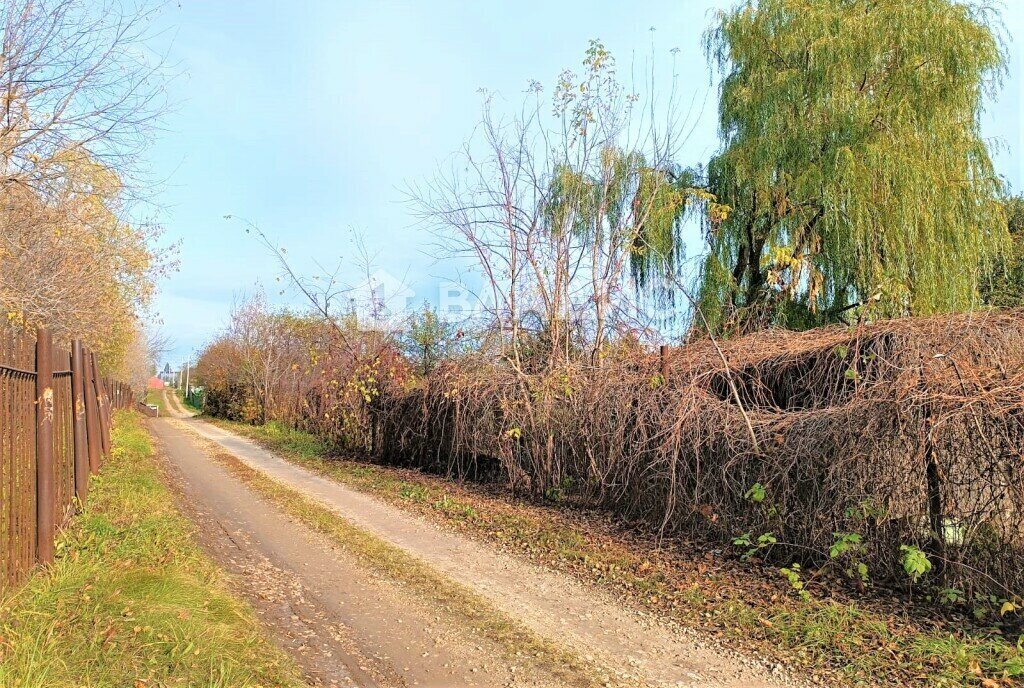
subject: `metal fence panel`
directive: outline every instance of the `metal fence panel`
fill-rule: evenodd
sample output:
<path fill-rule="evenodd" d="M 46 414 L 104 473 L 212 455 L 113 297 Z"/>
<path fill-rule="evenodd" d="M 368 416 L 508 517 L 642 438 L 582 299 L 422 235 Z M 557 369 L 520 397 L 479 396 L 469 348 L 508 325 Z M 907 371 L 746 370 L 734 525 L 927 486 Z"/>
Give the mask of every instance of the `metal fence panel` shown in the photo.
<path fill-rule="evenodd" d="M 110 452 L 110 424 L 113 409 L 134 407 L 134 394 L 130 386 L 115 380 L 100 378 L 93 354 L 81 347 L 83 364 L 73 371 L 71 347 L 62 344 L 49 347 L 49 336 L 44 330 L 34 334 L 0 324 L 0 589 L 21 583 L 40 559 L 45 561 L 52 557 L 52 526 L 61 527 L 74 512 L 76 497 L 84 501 L 88 472 L 98 471 L 103 455 Z M 77 385 L 85 399 L 78 405 L 79 437 L 76 443 L 76 407 L 74 390 Z M 39 474 L 48 464 L 38 459 L 52 453 L 52 473 Z M 37 345 L 40 352 L 51 351 L 49 357 L 37 361 Z M 48 368 L 52 369 L 52 389 L 46 386 Z M 36 511 L 39 504 L 52 504 L 52 510 Z M 98 455 L 90 460 L 90 445 Z M 86 414 L 86 405 L 96 410 Z"/>

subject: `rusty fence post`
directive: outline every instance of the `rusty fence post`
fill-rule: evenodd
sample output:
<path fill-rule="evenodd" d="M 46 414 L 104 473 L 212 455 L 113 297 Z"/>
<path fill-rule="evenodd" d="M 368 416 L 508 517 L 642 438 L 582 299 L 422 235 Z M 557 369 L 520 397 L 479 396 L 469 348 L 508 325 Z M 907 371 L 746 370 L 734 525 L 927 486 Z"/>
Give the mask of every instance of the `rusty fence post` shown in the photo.
<path fill-rule="evenodd" d="M 111 427 L 112 421 L 109 397 L 107 393 L 107 388 L 105 379 L 100 375 L 98 362 L 94 355 L 94 365 L 96 368 L 96 374 L 99 402 L 98 406 L 100 411 L 103 431 L 101 435 L 101 443 L 103 450 L 103 455 L 104 459 L 109 458 L 111 451 Z"/>
<path fill-rule="evenodd" d="M 36 352 L 36 510 L 36 558 L 42 564 L 53 562 L 55 530 L 55 494 L 54 439 L 53 426 L 54 410 L 53 367 L 52 338 L 48 329 L 41 328 L 37 331 Z"/>
<path fill-rule="evenodd" d="M 97 395 L 92 372 L 91 359 L 91 353 L 84 349 L 82 353 L 83 363 L 83 380 L 87 430 L 87 441 L 90 472 L 98 473 L 100 466 L 101 438 L 100 418 L 97 405 Z"/>
<path fill-rule="evenodd" d="M 86 424 L 85 387 L 85 374 L 82 342 L 76 338 L 72 343 L 71 362 L 73 437 L 75 493 L 80 502 L 84 502 L 87 496 L 90 465 L 87 429 Z"/>
<path fill-rule="evenodd" d="M 99 372 L 98 364 L 94 353 L 89 354 L 91 374 L 92 375 L 98 420 L 97 426 L 101 452 L 101 464 L 103 458 L 109 455 L 110 448 L 109 429 L 109 420 L 104 402 L 103 385 Z"/>

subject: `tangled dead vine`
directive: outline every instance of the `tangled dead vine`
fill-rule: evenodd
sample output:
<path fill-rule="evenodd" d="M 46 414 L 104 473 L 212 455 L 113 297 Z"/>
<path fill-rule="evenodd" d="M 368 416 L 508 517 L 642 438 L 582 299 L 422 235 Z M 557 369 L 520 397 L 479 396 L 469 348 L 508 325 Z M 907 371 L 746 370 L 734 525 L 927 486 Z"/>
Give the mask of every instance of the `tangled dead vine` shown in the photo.
<path fill-rule="evenodd" d="M 658 357 L 633 346 L 614 349 L 598 368 L 574 363 L 541 374 L 523 375 L 492 361 L 468 359 L 443 366 L 417 384 L 385 384 L 367 408 L 373 430 L 366 445 L 380 462 L 415 466 L 460 477 L 501 477 L 515 489 L 602 506 L 675 533 L 726 542 L 745 534 L 762 555 L 784 563 L 822 564 L 837 558 L 880 581 L 906 581 L 904 545 L 928 554 L 933 581 L 968 592 L 1013 597 L 1024 585 L 1024 311 L 996 311 L 991 313 L 896 320 L 853 328 L 835 327 L 803 332 L 769 331 L 721 343 L 724 360 L 708 341 L 673 349 L 665 367 Z"/>

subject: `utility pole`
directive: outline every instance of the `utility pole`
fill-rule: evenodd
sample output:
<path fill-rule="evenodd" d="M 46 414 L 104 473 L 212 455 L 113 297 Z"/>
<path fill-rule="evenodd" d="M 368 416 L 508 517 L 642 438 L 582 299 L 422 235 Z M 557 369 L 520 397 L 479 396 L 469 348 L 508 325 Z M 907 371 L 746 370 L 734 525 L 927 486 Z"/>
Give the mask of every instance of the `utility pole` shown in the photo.
<path fill-rule="evenodd" d="M 189 393 L 189 383 L 190 363 L 190 359 L 187 359 L 185 366 L 185 396 L 187 400 Z"/>

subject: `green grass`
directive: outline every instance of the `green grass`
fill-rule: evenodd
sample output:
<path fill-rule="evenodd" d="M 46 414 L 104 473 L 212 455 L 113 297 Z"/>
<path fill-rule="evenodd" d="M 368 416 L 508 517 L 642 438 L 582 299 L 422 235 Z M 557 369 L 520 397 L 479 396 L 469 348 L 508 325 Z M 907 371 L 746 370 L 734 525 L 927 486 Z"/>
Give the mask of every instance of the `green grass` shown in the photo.
<path fill-rule="evenodd" d="M 328 457 L 331 453 L 331 444 L 310 433 L 294 429 L 280 422 L 272 421 L 264 425 L 254 425 L 217 419 L 207 418 L 208 421 L 252 438 L 274 451 L 282 453 L 291 458 L 310 460 Z"/>
<path fill-rule="evenodd" d="M 183 408 L 198 414 L 202 412 L 202 409 L 193 404 L 186 398 L 184 389 L 179 388 L 175 388 L 174 393 Z"/>
<path fill-rule="evenodd" d="M 217 424 L 247 436 L 291 460 L 321 474 L 546 565 L 611 588 L 645 607 L 689 626 L 703 628 L 802 670 L 826 674 L 828 682 L 852 685 L 905 685 L 934 686 L 991 685 L 1019 685 L 1024 676 L 1024 654 L 1016 638 L 1006 638 L 996 633 L 963 632 L 952 625 L 916 619 L 852 600 L 819 594 L 806 601 L 794 594 L 772 568 L 747 568 L 730 561 L 663 557 L 649 546 L 600 533 L 556 510 L 495 498 L 431 476 L 331 457 L 329 445 L 312 435 L 276 423 L 254 426 L 217 420 Z"/>
<path fill-rule="evenodd" d="M 158 409 L 159 414 L 161 417 L 167 415 L 164 401 L 164 397 L 161 390 L 151 390 L 153 389 L 147 391 L 146 403 L 150 405 L 155 405 Z"/>
<path fill-rule="evenodd" d="M 146 686 L 261 687 L 302 685 L 291 662 L 265 639 L 251 610 L 228 593 L 218 569 L 203 555 L 193 538 L 193 526 L 175 507 L 153 452 L 148 434 L 134 412 L 118 412 L 114 426 L 112 454 L 100 475 L 93 477 L 88 506 L 59 537 L 57 561 L 23 586 L 0 597 L 0 685 L 22 688 L 81 686 L 96 687 Z"/>

